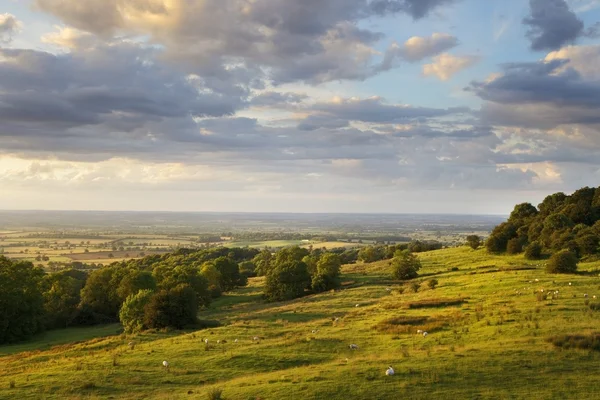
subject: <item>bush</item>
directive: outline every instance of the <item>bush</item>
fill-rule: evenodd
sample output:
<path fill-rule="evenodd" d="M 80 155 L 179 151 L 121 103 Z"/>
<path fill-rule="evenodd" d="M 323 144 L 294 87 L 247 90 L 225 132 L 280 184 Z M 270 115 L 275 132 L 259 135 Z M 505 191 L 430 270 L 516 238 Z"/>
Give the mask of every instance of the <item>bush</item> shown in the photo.
<path fill-rule="evenodd" d="M 417 293 L 421 285 L 419 282 L 412 282 L 410 286 L 413 291 L 413 292 Z"/>
<path fill-rule="evenodd" d="M 222 396 L 223 390 L 219 388 L 212 388 L 207 394 L 207 396 L 208 400 L 222 400 Z"/>
<path fill-rule="evenodd" d="M 197 323 L 198 302 L 195 291 L 188 285 L 183 284 L 176 287 L 170 290 L 163 290 L 153 295 L 149 302 L 144 308 L 144 326 L 150 329 L 159 329 L 171 327 L 171 328 L 182 329 L 187 326 L 192 325 Z"/>
<path fill-rule="evenodd" d="M 427 284 L 430 289 L 435 289 L 438 284 L 439 284 L 438 280 L 434 278 L 434 279 L 429 280 Z"/>
<path fill-rule="evenodd" d="M 482 244 L 482 242 L 481 237 L 480 237 L 476 235 L 468 235 L 466 239 L 468 247 L 469 246 L 475 250 L 479 248 Z"/>
<path fill-rule="evenodd" d="M 563 250 L 552 255 L 548 262 L 546 270 L 550 273 L 575 273 L 577 270 L 578 259 L 574 253 L 568 250 Z"/>
<path fill-rule="evenodd" d="M 421 264 L 418 258 L 413 254 L 408 251 L 401 252 L 397 252 L 391 263 L 392 267 L 392 274 L 395 279 L 404 280 L 408 280 L 416 278 L 421 267 Z"/>
<path fill-rule="evenodd" d="M 600 351 L 600 333 L 595 333 L 590 335 L 564 335 L 551 337 L 547 340 L 557 347 L 567 349 L 578 349 Z"/>
<path fill-rule="evenodd" d="M 538 242 L 537 241 L 530 243 L 525 249 L 525 258 L 529 260 L 538 260 L 541 258 L 542 254 L 542 245 Z"/>

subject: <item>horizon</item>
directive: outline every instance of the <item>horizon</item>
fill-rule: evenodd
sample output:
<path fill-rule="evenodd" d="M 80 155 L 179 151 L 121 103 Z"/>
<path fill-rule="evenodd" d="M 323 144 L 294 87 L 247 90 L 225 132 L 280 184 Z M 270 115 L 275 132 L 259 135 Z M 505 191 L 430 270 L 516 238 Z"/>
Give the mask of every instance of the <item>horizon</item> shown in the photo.
<path fill-rule="evenodd" d="M 233 212 L 358 213 L 365 212 L 472 215 L 507 215 L 520 202 L 540 203 L 549 193 L 568 192 L 600 182 L 600 2 L 596 0 L 510 0 L 491 2 L 476 0 L 368 0 L 304 2 L 293 0 L 110 0 L 27 0 L 4 2 L 0 8 L 0 180 L 2 209 L 63 210 L 75 209 L 192 212 Z"/>

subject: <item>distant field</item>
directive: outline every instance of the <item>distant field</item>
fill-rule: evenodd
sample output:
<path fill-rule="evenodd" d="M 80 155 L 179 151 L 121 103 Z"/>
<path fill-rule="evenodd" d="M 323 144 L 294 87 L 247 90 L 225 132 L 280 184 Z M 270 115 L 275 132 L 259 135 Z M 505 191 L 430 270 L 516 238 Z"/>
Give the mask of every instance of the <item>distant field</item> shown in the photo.
<path fill-rule="evenodd" d="M 422 285 L 416 294 L 407 284 L 390 280 L 389 262 L 343 266 L 345 289 L 281 303 L 265 303 L 261 296 L 264 278 L 251 279 L 249 287 L 234 291 L 222 297 L 200 313 L 200 318 L 221 321 L 223 327 L 193 332 L 150 333 L 134 336 L 116 336 L 48 349 L 57 342 L 42 338 L 22 347 L 23 352 L 38 349 L 43 351 L 17 354 L 18 348 L 0 347 L 0 354 L 11 354 L 0 358 L 0 398 L 35 398 L 58 399 L 94 398 L 137 399 L 206 399 L 210 390 L 220 387 L 226 400 L 249 399 L 379 400 L 408 399 L 596 399 L 600 393 L 600 382 L 597 377 L 600 352 L 587 350 L 559 350 L 547 341 L 549 337 L 566 334 L 589 335 L 600 330 L 599 311 L 591 311 L 587 303 L 599 302 L 592 297 L 600 295 L 600 262 L 581 263 L 578 275 L 547 275 L 540 261 L 527 261 L 521 256 L 501 257 L 463 247 L 419 254 L 423 267 L 417 280 Z M 80 339 L 85 331 L 54 331 L 50 337 Z M 430 289 L 426 283 L 432 277 L 439 281 L 438 288 Z M 545 293 L 559 291 L 555 298 L 539 296 L 543 288 Z M 388 378 L 384 373 L 390 364 L 397 374 Z M 163 359 L 171 363 L 169 372 L 162 367 Z M 107 334 L 114 334 L 116 327 L 106 327 Z M 358 344 L 359 350 L 351 351 L 348 344 Z M 211 346 L 207 350 L 202 342 L 207 337 Z M 135 349 L 129 349 L 127 342 L 137 342 Z M 428 335 L 416 334 L 419 329 L 428 331 Z M 251 341 L 254 335 L 262 339 L 258 342 Z M 227 344 L 215 343 L 225 339 Z"/>

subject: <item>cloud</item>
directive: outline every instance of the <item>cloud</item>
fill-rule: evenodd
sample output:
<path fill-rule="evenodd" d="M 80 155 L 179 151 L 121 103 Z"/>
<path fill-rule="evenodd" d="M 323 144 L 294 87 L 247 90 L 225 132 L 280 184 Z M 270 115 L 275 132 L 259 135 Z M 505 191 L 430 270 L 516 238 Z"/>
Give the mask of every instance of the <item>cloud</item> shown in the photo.
<path fill-rule="evenodd" d="M 35 0 L 38 8 L 59 18 L 76 29 L 108 38 L 120 35 L 140 35 L 165 48 L 165 57 L 187 68 L 188 72 L 204 76 L 216 76 L 224 80 L 231 65 L 236 65 L 255 81 L 267 81 L 277 84 L 301 81 L 315 84 L 338 80 L 363 80 L 380 72 L 373 60 L 378 54 L 374 46 L 384 37 L 381 33 L 358 26 L 362 22 L 374 17 L 403 14 L 419 19 L 441 6 L 451 4 L 456 0 L 309 0 L 305 1 L 285 0 L 104 0 Z"/>
<path fill-rule="evenodd" d="M 459 42 L 457 38 L 449 34 L 443 33 L 434 33 L 429 37 L 424 37 L 414 36 L 410 38 L 401 46 L 394 42 L 386 52 L 380 68 L 385 71 L 393 67 L 395 59 L 400 59 L 409 62 L 417 62 L 430 57 L 437 55 L 457 46 Z"/>
<path fill-rule="evenodd" d="M 7 44 L 11 42 L 15 34 L 19 32 L 22 28 L 22 23 L 12 14 L 5 13 L 0 15 L 0 44 L 3 43 Z"/>
<path fill-rule="evenodd" d="M 531 42 L 531 49 L 535 51 L 548 50 L 555 50 L 567 44 L 572 43 L 578 38 L 584 34 L 584 24 L 569 7 L 565 0 L 530 0 L 530 15 L 523 20 L 523 23 L 529 27 L 527 36 Z"/>
<path fill-rule="evenodd" d="M 547 54 L 544 61 L 549 62 L 556 60 L 563 60 L 564 64 L 556 70 L 564 73 L 569 68 L 576 70 L 584 79 L 600 79 L 600 45 L 591 45 L 589 46 L 568 46 L 556 51 Z"/>
<path fill-rule="evenodd" d="M 459 72 L 472 66 L 479 61 L 479 57 L 475 56 L 455 56 L 445 53 L 434 58 L 433 63 L 424 65 L 423 68 L 423 76 L 434 76 L 443 81 L 446 81 L 450 79 Z"/>
<path fill-rule="evenodd" d="M 295 106 L 309 98 L 306 94 L 296 93 L 283 93 L 279 92 L 269 91 L 268 92 L 264 92 L 252 98 L 249 104 L 255 107 L 265 107 L 273 109 L 278 108 L 285 109 L 291 106 Z"/>
<path fill-rule="evenodd" d="M 411 121 L 421 119 L 434 118 L 458 114 L 468 113 L 469 109 L 461 108 L 439 109 L 434 108 L 418 107 L 400 104 L 388 104 L 380 97 L 365 98 L 367 99 L 353 98 L 345 99 L 339 98 L 335 98 L 331 101 L 326 103 L 316 103 L 311 109 L 315 112 L 330 115 L 343 120 L 379 123 L 391 123 Z"/>

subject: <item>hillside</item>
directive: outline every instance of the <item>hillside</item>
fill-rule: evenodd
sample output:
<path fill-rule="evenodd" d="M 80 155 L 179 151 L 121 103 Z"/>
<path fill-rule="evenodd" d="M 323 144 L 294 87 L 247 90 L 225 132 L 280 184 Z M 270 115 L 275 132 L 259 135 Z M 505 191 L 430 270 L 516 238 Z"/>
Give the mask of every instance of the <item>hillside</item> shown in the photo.
<path fill-rule="evenodd" d="M 48 348 L 46 336 L 27 346 L 33 351 L 14 353 L 27 347 L 0 346 L 0 398 L 123 399 L 155 398 L 159 399 L 206 398 L 209 391 L 220 387 L 224 399 L 387 399 L 406 398 L 551 399 L 589 398 L 591 393 L 600 393 L 600 384 L 595 373 L 600 361 L 600 352 L 574 349 L 560 350 L 546 340 L 552 336 L 572 334 L 587 335 L 600 331 L 599 311 L 592 311 L 588 305 L 599 303 L 592 296 L 600 296 L 600 262 L 580 263 L 578 275 L 546 275 L 542 261 L 527 261 L 521 256 L 496 256 L 464 247 L 419 254 L 423 264 L 418 281 L 424 283 L 416 294 L 405 284 L 389 282 L 387 262 L 343 266 L 344 289 L 281 303 L 265 303 L 261 298 L 263 278 L 252 278 L 248 287 L 236 290 L 214 301 L 208 309 L 201 312 L 200 319 L 220 321 L 224 326 L 201 331 L 148 333 L 135 336 L 116 335 Z M 73 341 L 79 331 L 86 340 L 90 337 L 86 328 L 69 331 Z M 439 282 L 438 288 L 430 289 L 425 282 L 434 276 Z M 385 371 L 390 364 L 397 374 L 386 378 Z M 558 295 L 544 299 L 545 293 L 558 291 Z M 161 366 L 164 359 L 171 363 L 168 371 Z M 416 334 L 417 330 L 428 330 L 428 337 Z M 349 344 L 358 344 L 359 350 L 349 350 Z M 209 348 L 201 341 L 209 338 Z"/>

